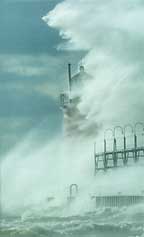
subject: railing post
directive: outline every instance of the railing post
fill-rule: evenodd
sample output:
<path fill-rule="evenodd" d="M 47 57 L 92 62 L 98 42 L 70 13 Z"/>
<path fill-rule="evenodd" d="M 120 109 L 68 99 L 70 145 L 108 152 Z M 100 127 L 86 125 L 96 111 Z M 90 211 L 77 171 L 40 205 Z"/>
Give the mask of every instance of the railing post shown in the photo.
<path fill-rule="evenodd" d="M 96 154 L 96 141 L 94 144 L 94 175 L 96 175 L 97 167 Z"/>
<path fill-rule="evenodd" d="M 117 148 L 117 144 L 115 136 L 114 138 L 113 151 L 113 161 L 114 167 L 117 167 L 117 153 L 116 155 Z"/>
<path fill-rule="evenodd" d="M 124 135 L 124 155 L 123 164 L 126 165 L 127 165 L 127 161 L 126 150 L 126 137 Z"/>
<path fill-rule="evenodd" d="M 104 139 L 104 162 L 103 160 L 104 164 L 104 169 L 106 172 L 107 168 L 107 161 L 106 150 L 107 148 L 106 139 Z"/>
<path fill-rule="evenodd" d="M 137 162 L 138 161 L 137 152 L 137 136 L 138 135 L 134 134 L 134 161 Z"/>
<path fill-rule="evenodd" d="M 138 122 L 135 124 L 134 131 L 135 131 L 134 138 L 134 160 L 136 163 L 139 159 L 139 156 L 137 150 L 137 127 L 140 126 L 142 127 L 142 130 L 144 130 L 144 124 L 140 122 Z"/>
<path fill-rule="evenodd" d="M 76 184 L 71 184 L 69 188 L 69 192 L 71 200 L 74 196 L 75 198 L 78 194 L 78 185 Z M 73 194 L 73 188 L 75 188 L 75 196 Z"/>
<path fill-rule="evenodd" d="M 122 134 L 124 134 L 124 131 L 122 127 L 120 126 L 115 126 L 114 129 L 114 142 L 113 153 L 113 157 L 114 167 L 117 167 L 118 156 L 117 151 L 117 143 L 115 133 L 116 133 L 116 129 L 120 129 Z"/>

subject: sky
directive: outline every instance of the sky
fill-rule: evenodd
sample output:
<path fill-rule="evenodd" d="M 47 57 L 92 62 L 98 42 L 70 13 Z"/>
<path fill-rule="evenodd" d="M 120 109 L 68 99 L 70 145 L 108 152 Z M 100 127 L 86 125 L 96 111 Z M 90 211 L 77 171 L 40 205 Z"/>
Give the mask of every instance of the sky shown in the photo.
<path fill-rule="evenodd" d="M 61 0 L 1 0 L 0 3 L 0 84 L 0 148 L 1 153 L 9 151 L 11 149 L 28 134 L 34 130 L 38 130 L 37 136 L 39 140 L 43 141 L 49 139 L 61 131 L 62 123 L 62 112 L 59 108 L 59 94 L 65 86 L 67 78 L 67 63 L 71 61 L 76 69 L 77 62 L 80 60 L 82 53 L 79 49 L 79 52 L 58 50 L 58 45 L 62 43 L 63 41 L 59 35 L 58 30 L 50 28 L 41 18 L 56 6 L 55 5 Z"/>

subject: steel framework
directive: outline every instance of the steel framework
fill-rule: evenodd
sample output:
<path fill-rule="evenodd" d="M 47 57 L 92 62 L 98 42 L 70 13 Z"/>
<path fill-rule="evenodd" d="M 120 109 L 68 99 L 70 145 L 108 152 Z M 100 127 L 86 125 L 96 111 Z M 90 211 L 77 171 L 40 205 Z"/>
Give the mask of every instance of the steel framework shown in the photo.
<path fill-rule="evenodd" d="M 139 146 L 137 140 L 138 142 L 138 136 L 136 132 L 136 125 L 141 125 L 141 123 L 136 123 L 133 138 L 134 144 L 131 148 L 127 148 L 127 138 L 125 134 L 125 129 L 119 126 L 115 127 L 114 130 L 110 129 L 107 129 L 105 132 L 111 131 L 113 136 L 113 149 L 109 150 L 107 150 L 107 142 L 105 134 L 104 133 L 103 152 L 101 152 L 97 153 L 96 148 L 96 142 L 94 145 L 94 165 L 95 169 L 94 172 L 95 174 L 99 171 L 101 170 L 106 171 L 109 169 L 113 169 L 119 167 L 127 166 L 129 162 L 130 159 L 134 161 L 136 163 L 139 161 L 140 157 L 144 157 L 144 146 Z M 123 135 L 122 142 L 122 148 L 117 148 L 117 140 L 115 134 L 115 132 L 116 128 L 122 129 L 121 130 Z M 129 126 L 127 125 L 126 125 L 125 128 Z"/>

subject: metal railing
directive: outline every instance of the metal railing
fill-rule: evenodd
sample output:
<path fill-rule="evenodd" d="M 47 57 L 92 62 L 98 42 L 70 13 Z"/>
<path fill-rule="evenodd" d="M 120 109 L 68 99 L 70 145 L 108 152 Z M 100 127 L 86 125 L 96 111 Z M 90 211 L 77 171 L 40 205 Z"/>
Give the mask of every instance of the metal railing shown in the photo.
<path fill-rule="evenodd" d="M 138 162 L 140 157 L 144 157 L 144 144 L 140 145 L 138 143 L 139 134 L 138 131 L 138 125 L 141 129 L 141 135 L 143 135 L 142 131 L 144 130 L 144 124 L 139 122 L 133 126 L 130 124 L 125 125 L 124 127 L 118 126 L 114 127 L 113 129 L 109 128 L 105 130 L 104 135 L 103 148 L 103 152 L 98 152 L 96 149 L 96 143 L 94 143 L 94 163 L 95 169 L 94 171 L 96 175 L 97 171 L 102 170 L 106 171 L 106 170 L 118 167 L 127 166 L 128 164 L 129 159 L 132 159 L 135 163 Z M 128 147 L 127 145 L 128 141 L 128 138 L 126 132 L 129 128 L 131 131 L 131 137 L 133 137 L 133 145 Z M 110 134 L 111 132 L 112 138 L 113 148 L 109 150 L 107 145 L 108 141 L 107 137 L 108 133 Z M 119 147 L 117 141 L 118 139 L 116 133 L 118 129 L 121 133 L 122 137 L 121 138 L 121 144 Z"/>

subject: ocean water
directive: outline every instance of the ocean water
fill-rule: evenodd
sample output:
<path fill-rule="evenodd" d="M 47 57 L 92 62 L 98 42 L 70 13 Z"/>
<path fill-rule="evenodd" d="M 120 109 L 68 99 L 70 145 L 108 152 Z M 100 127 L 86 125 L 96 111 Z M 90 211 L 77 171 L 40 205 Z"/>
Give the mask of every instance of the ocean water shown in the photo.
<path fill-rule="evenodd" d="M 110 208 L 96 209 L 95 211 L 87 213 L 81 215 L 71 216 L 55 216 L 53 215 L 49 216 L 48 213 L 43 215 L 42 214 L 38 215 L 23 215 L 15 217 L 13 216 L 4 216 L 1 220 L 0 236 L 5 237 L 13 236 L 14 237 L 62 237 L 60 236 L 69 237 L 80 237 L 78 236 L 91 237 L 95 236 L 98 237 L 130 237 L 134 236 L 136 237 L 140 236 L 144 236 L 144 209 L 143 205 L 138 205 L 133 207 L 117 209 L 119 208 Z"/>

